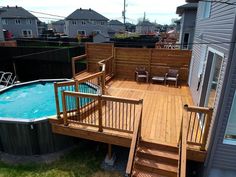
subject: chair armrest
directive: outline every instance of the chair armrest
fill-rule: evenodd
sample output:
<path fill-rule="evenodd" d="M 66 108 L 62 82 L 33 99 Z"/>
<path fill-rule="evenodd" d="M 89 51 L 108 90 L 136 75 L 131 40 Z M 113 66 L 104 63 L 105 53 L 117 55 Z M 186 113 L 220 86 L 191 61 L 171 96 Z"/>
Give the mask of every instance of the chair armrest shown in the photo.
<path fill-rule="evenodd" d="M 167 78 L 168 74 L 167 72 L 164 77 L 165 77 L 165 80 Z"/>
<path fill-rule="evenodd" d="M 176 76 L 177 80 L 179 78 L 179 74 L 177 74 Z"/>
<path fill-rule="evenodd" d="M 147 71 L 144 72 L 148 75 L 149 75 L 149 72 Z"/>

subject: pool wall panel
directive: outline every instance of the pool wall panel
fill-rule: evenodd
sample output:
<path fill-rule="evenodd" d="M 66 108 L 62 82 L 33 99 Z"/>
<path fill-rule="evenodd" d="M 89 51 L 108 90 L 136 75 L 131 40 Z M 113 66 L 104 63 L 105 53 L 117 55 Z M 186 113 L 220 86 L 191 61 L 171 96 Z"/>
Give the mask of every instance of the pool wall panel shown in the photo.
<path fill-rule="evenodd" d="M 15 155 L 41 155 L 56 152 L 72 146 L 75 142 L 75 139 L 71 137 L 58 135 L 52 133 L 51 127 L 48 120 L 43 120 L 39 122 L 21 123 L 23 122 L 10 122 L 0 121 L 0 148 L 3 152 Z"/>

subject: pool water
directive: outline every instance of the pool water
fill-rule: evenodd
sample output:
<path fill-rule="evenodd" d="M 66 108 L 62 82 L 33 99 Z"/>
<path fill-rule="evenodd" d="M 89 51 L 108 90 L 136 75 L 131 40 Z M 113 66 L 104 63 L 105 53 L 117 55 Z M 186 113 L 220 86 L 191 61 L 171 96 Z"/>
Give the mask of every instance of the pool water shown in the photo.
<path fill-rule="evenodd" d="M 5 118 L 13 118 L 28 119 L 32 119 L 55 115 L 56 115 L 56 111 L 54 91 L 54 86 L 53 82 L 41 82 L 22 86 L 9 89 L 9 90 L 2 93 L 0 93 L 0 117 Z M 96 91 L 95 89 L 85 84 L 81 84 L 79 90 L 90 93 L 95 93 Z M 58 99 L 61 100 L 61 98 Z M 89 101 L 88 99 L 87 102 Z"/>

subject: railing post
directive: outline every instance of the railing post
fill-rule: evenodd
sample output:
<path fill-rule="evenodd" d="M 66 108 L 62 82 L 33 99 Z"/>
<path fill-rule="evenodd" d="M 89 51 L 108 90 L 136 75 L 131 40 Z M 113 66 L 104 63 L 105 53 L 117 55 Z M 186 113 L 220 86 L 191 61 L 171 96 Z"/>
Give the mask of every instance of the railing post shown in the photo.
<path fill-rule="evenodd" d="M 72 77 L 75 78 L 75 61 L 73 57 L 72 60 Z"/>
<path fill-rule="evenodd" d="M 68 125 L 67 112 L 66 104 L 66 100 L 65 96 L 66 96 L 64 91 L 62 91 L 62 101 L 63 111 L 63 115 L 64 125 L 67 126 Z"/>
<path fill-rule="evenodd" d="M 98 106 L 99 120 L 99 132 L 103 132 L 102 119 L 102 97 L 100 94 L 98 97 Z"/>
<path fill-rule="evenodd" d="M 103 73 L 101 77 L 101 83 L 102 91 L 102 95 L 106 94 L 105 93 L 105 79 L 106 75 L 105 77 L 105 71 L 103 71 Z"/>
<path fill-rule="evenodd" d="M 61 118 L 60 115 L 60 108 L 59 104 L 58 91 L 57 83 L 55 81 L 54 84 L 54 89 L 55 99 L 56 105 L 57 117 L 58 119 Z"/>
<path fill-rule="evenodd" d="M 202 144 L 200 149 L 201 151 L 205 151 L 206 149 L 206 145 L 209 131 L 210 127 L 210 125 L 212 117 L 213 112 L 213 108 L 209 108 L 209 112 L 207 113 L 206 122 L 204 127 L 204 131 L 203 135 Z"/>
<path fill-rule="evenodd" d="M 77 114 L 79 117 L 80 111 L 80 99 L 78 96 L 76 99 L 76 104 Z M 77 80 L 75 82 L 75 86 L 74 84 L 75 88 L 75 92 L 79 92 L 79 84 Z"/>

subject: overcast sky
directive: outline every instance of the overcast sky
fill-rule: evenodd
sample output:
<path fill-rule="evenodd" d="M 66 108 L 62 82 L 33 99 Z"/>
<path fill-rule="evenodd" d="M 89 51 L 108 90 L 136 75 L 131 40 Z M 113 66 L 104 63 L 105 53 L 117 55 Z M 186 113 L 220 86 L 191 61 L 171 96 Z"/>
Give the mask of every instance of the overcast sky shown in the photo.
<path fill-rule="evenodd" d="M 0 0 L 2 6 L 21 6 L 26 9 L 34 11 L 48 13 L 63 16 L 67 16 L 75 10 L 81 7 L 82 8 L 86 9 L 90 8 L 110 19 L 116 19 L 122 21 L 122 13 L 124 0 Z M 156 22 L 162 24 L 170 24 L 172 18 L 178 18 L 178 15 L 175 14 L 176 10 L 176 7 L 180 5 L 185 4 L 185 0 L 126 0 L 127 7 L 127 11 L 126 15 L 129 22 L 136 23 L 138 18 L 142 18 L 144 16 L 144 12 L 146 12 L 146 18 L 152 22 Z M 38 17 L 47 17 L 45 18 L 39 18 L 40 20 L 48 22 L 55 19 L 48 19 L 51 18 L 58 18 L 56 17 L 48 16 L 34 13 Z"/>

